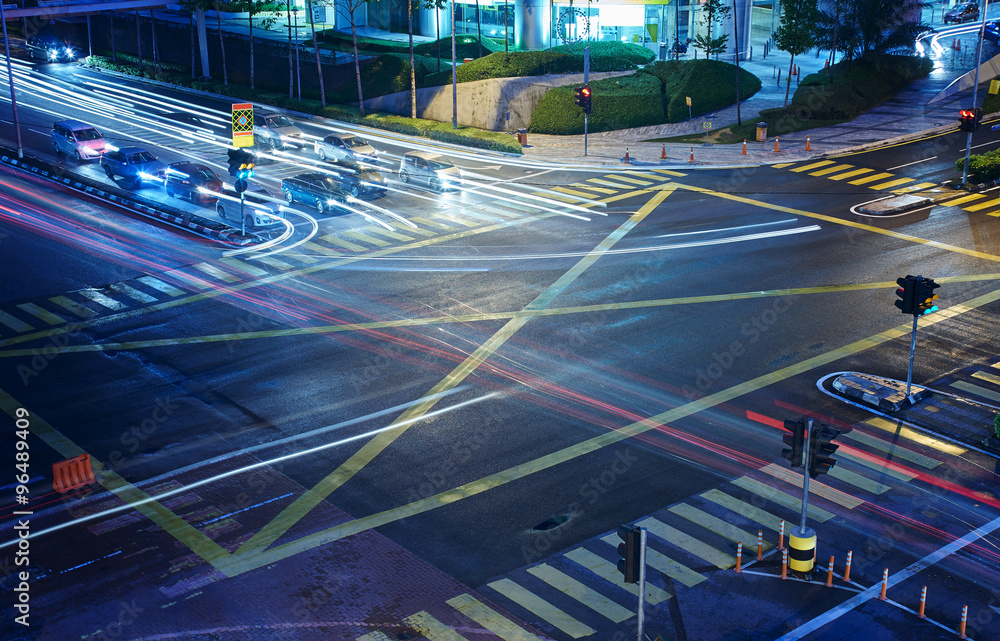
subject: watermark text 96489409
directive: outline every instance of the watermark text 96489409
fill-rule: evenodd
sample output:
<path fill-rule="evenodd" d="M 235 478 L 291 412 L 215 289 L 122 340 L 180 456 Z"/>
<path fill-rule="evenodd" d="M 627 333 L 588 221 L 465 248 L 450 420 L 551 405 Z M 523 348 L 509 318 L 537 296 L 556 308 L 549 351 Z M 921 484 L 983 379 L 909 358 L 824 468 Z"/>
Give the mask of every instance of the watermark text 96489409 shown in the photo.
<path fill-rule="evenodd" d="M 13 528 L 17 536 L 17 548 L 15 552 L 15 567 L 18 568 L 17 580 L 13 591 L 14 599 L 13 607 L 16 612 L 14 619 L 18 624 L 29 626 L 30 598 L 30 571 L 27 569 L 30 563 L 30 516 L 34 513 L 26 508 L 12 512 L 15 517 Z M 29 502 L 29 489 L 27 485 L 30 477 L 30 458 L 28 436 L 30 432 L 29 412 L 20 406 L 15 413 L 15 487 L 16 499 L 19 506 L 27 506 Z"/>

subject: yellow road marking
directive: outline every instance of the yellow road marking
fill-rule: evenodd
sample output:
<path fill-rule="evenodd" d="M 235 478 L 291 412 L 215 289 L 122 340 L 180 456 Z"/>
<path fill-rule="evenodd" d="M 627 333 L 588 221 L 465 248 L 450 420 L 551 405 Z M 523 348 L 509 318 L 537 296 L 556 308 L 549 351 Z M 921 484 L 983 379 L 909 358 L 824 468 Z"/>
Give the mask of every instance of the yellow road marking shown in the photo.
<path fill-rule="evenodd" d="M 486 584 L 492 589 L 554 626 L 575 639 L 596 634 L 595 630 L 577 620 L 562 610 L 546 601 L 509 579 L 505 578 Z"/>
<path fill-rule="evenodd" d="M 994 391 L 962 381 L 956 381 L 950 384 L 953 387 L 960 390 L 989 399 L 995 402 L 1000 402 L 1000 394 Z"/>
<path fill-rule="evenodd" d="M 150 295 L 135 289 L 124 283 L 115 283 L 108 286 L 110 290 L 142 303 L 154 303 L 158 302 L 158 299 Z"/>
<path fill-rule="evenodd" d="M 749 503 L 738 499 L 717 489 L 705 491 L 700 496 L 750 520 L 759 524 L 766 524 L 767 529 L 776 530 L 783 519 Z"/>
<path fill-rule="evenodd" d="M 692 587 L 704 581 L 705 577 L 693 570 L 647 545 L 646 554 L 646 561 L 647 565 L 667 575 L 688 587 Z M 622 541 L 616 534 L 612 534 L 601 538 L 605 542 L 615 547 Z"/>
<path fill-rule="evenodd" d="M 574 183 L 569 186 L 583 188 L 594 192 L 606 194 L 613 194 L 617 193 L 617 191 L 585 184 L 581 183 Z"/>
<path fill-rule="evenodd" d="M 260 257 L 255 257 L 254 259 L 281 271 L 292 270 L 296 268 L 292 265 L 284 262 L 271 256 L 262 256 Z"/>
<path fill-rule="evenodd" d="M 88 298 L 94 302 L 104 307 L 115 311 L 127 308 L 127 305 L 109 297 L 93 289 L 86 289 L 78 291 L 79 294 Z"/>
<path fill-rule="evenodd" d="M 939 461 L 908 449 L 896 446 L 894 443 L 888 442 L 856 429 L 851 432 L 842 435 L 842 438 L 847 438 L 858 442 L 887 453 L 887 460 L 893 458 L 898 458 L 929 469 L 935 468 L 942 463 Z"/>
<path fill-rule="evenodd" d="M 893 174 L 889 173 L 880 173 L 871 175 L 859 179 L 851 181 L 849 181 L 849 184 L 854 185 L 863 185 L 875 181 L 893 177 Z"/>
<path fill-rule="evenodd" d="M 319 238 L 332 245 L 345 249 L 353 251 L 366 252 L 371 250 L 366 247 L 341 239 L 331 234 L 327 234 Z"/>
<path fill-rule="evenodd" d="M 872 169 L 862 168 L 839 174 L 832 176 L 828 176 L 828 179 L 837 181 L 842 180 L 859 175 L 873 171 Z"/>
<path fill-rule="evenodd" d="M 682 177 L 686 176 L 688 174 L 675 171 L 663 169 L 653 169 L 652 172 L 660 173 L 671 176 Z"/>
<path fill-rule="evenodd" d="M 136 279 L 151 288 L 172 297 L 176 297 L 185 293 L 185 291 L 168 284 L 152 276 L 144 276 Z"/>
<path fill-rule="evenodd" d="M 796 163 L 780 163 L 771 165 L 774 168 L 782 169 L 783 168 L 789 167 L 794 165 Z"/>
<path fill-rule="evenodd" d="M 354 239 L 366 243 L 380 247 L 385 247 L 391 245 L 391 243 L 387 241 L 369 236 L 360 232 L 351 230 L 341 232 L 341 233 Z"/>
<path fill-rule="evenodd" d="M 626 590 L 637 598 L 639 594 L 638 587 L 634 584 L 626 584 L 622 585 L 618 578 L 621 576 L 616 566 L 602 557 L 584 548 L 580 547 L 567 552 L 563 556 L 600 577 Z M 670 598 L 670 594 L 647 581 L 645 597 L 646 602 L 652 605 L 656 605 Z"/>
<path fill-rule="evenodd" d="M 621 189 L 627 189 L 632 187 L 625 184 L 613 182 L 607 180 L 596 178 L 587 179 L 587 182 L 593 182 L 593 183 Z"/>
<path fill-rule="evenodd" d="M 307 490 L 268 524 L 241 546 L 235 554 L 239 556 L 255 553 L 266 548 L 328 496 L 352 477 L 404 433 L 425 414 L 433 408 L 442 395 L 460 384 L 524 325 L 531 317 L 524 316 L 512 319 L 428 392 L 422 401 L 412 405 L 390 424 L 390 429 L 375 436 L 346 461 L 323 479 L 313 488 Z M 609 235 L 590 252 L 531 302 L 525 309 L 540 309 L 546 307 L 584 272 L 657 207 L 673 190 L 665 190 L 655 193 L 647 203 Z"/>
<path fill-rule="evenodd" d="M 804 172 L 813 169 L 818 169 L 818 168 L 833 164 L 834 161 L 826 160 L 821 161 L 802 166 L 797 167 L 789 170 L 792 172 Z"/>
<path fill-rule="evenodd" d="M 617 180 L 624 181 L 630 183 L 643 186 L 648 186 L 655 183 L 652 181 L 635 178 L 634 177 L 622 174 L 612 174 L 614 175 L 606 176 Z"/>
<path fill-rule="evenodd" d="M 903 426 L 897 426 L 897 423 L 879 417 L 875 417 L 864 421 L 868 424 L 891 433 L 897 433 L 901 436 L 920 444 L 937 450 L 943 453 L 954 456 L 959 456 L 965 453 L 967 449 L 926 435 L 922 433 Z"/>
<path fill-rule="evenodd" d="M 756 533 L 750 533 L 690 505 L 682 503 L 670 507 L 669 511 L 682 517 L 703 528 L 730 540 L 735 543 L 742 542 L 745 548 L 750 549 L 756 547 L 757 537 Z M 777 531 L 778 521 L 769 527 L 764 526 L 768 529 Z M 769 543 L 764 542 L 764 550 L 773 546 Z"/>
<path fill-rule="evenodd" d="M 259 277 L 268 275 L 268 272 L 251 265 L 240 259 L 232 258 L 219 258 L 220 262 L 233 269 L 250 275 L 255 277 Z"/>
<path fill-rule="evenodd" d="M 973 194 L 969 195 L 966 195 L 944 202 L 939 203 L 939 206 L 947 207 L 950 206 L 956 206 L 986 197 L 984 194 Z"/>
<path fill-rule="evenodd" d="M 31 325 L 15 317 L 4 311 L 0 310 L 0 323 L 17 332 L 21 332 L 30 331 L 34 329 Z"/>
<path fill-rule="evenodd" d="M 375 234 L 385 236 L 398 241 L 407 242 L 414 241 L 413 237 L 402 234 L 376 226 L 372 226 L 364 228 L 364 231 L 369 234 Z"/>
<path fill-rule="evenodd" d="M 712 564 L 721 569 L 729 568 L 735 564 L 735 558 L 726 554 L 696 538 L 672 527 L 652 517 L 648 517 L 637 524 L 646 528 L 648 532 L 679 548 Z"/>
<path fill-rule="evenodd" d="M 901 178 L 894 180 L 890 181 L 876 185 L 869 186 L 870 189 L 877 190 L 883 190 L 898 186 L 909 182 L 913 182 L 914 179 L 910 178 Z"/>
<path fill-rule="evenodd" d="M 466 638 L 462 636 L 449 627 L 439 621 L 430 614 L 425 611 L 421 611 L 413 615 L 404 618 L 403 621 L 419 632 L 421 636 L 425 637 L 431 641 L 466 641 Z"/>
<path fill-rule="evenodd" d="M 832 477 L 874 494 L 881 494 L 889 490 L 890 487 L 849 470 L 843 469 L 840 465 L 829 470 L 828 474 Z"/>
<path fill-rule="evenodd" d="M 817 496 L 827 499 L 849 509 L 854 509 L 866 502 L 815 480 L 810 483 L 810 491 Z M 774 464 L 770 464 L 759 470 L 775 478 L 786 482 L 798 488 L 803 488 L 803 478 L 801 474 L 792 473 L 791 470 Z"/>
<path fill-rule="evenodd" d="M 90 318 L 97 315 L 97 312 L 78 303 L 64 296 L 56 296 L 49 299 L 52 302 L 66 309 L 77 316 L 83 318 Z"/>
<path fill-rule="evenodd" d="M 801 507 L 801 496 L 795 497 L 752 478 L 744 476 L 732 481 L 732 484 L 745 489 L 772 502 L 792 510 L 798 513 Z M 819 522 L 823 522 L 832 518 L 834 514 L 810 503 L 807 508 L 809 517 Z"/>
<path fill-rule="evenodd" d="M 994 200 L 968 206 L 963 208 L 964 210 L 968 211 L 975 212 L 992 207 L 995 207 L 999 204 Z"/>
<path fill-rule="evenodd" d="M 59 325 L 67 322 L 65 319 L 41 307 L 34 303 L 26 303 L 15 305 L 21 310 L 51 325 Z"/>
<path fill-rule="evenodd" d="M 552 190 L 565 193 L 570 195 L 589 200 L 595 198 L 595 194 L 567 188 L 568 187 L 557 186 L 553 186 Z M 595 192 L 599 190 L 596 188 L 592 188 Z"/>
<path fill-rule="evenodd" d="M 544 563 L 527 569 L 528 573 L 540 579 L 551 586 L 613 622 L 619 623 L 628 619 L 632 616 L 632 612 L 608 598 L 555 568 Z"/>
<path fill-rule="evenodd" d="M 854 165 L 844 164 L 837 165 L 813 172 L 808 175 L 819 177 L 824 176 L 844 170 L 851 169 Z"/>
<path fill-rule="evenodd" d="M 428 226 L 433 227 L 444 230 L 451 230 L 455 227 L 428 218 L 420 217 L 414 217 L 411 221 L 427 225 Z"/>
<path fill-rule="evenodd" d="M 977 378 L 1000 386 L 1000 377 L 984 371 L 977 371 L 972 374 L 972 377 Z"/>
<path fill-rule="evenodd" d="M 507 641 L 542 641 L 536 636 L 531 634 L 468 594 L 462 594 L 446 601 L 446 603 L 481 625 L 494 634 Z"/>
<path fill-rule="evenodd" d="M 852 454 L 841 449 L 837 454 L 839 459 L 849 460 L 859 465 L 867 467 L 877 472 L 904 482 L 908 482 L 917 477 L 907 472 L 902 471 L 888 465 L 886 461 L 881 462 L 870 460 L 869 458 Z"/>
<path fill-rule="evenodd" d="M 191 266 L 209 276 L 210 276 L 228 283 L 234 283 L 239 282 L 240 279 L 217 267 L 209 263 L 199 263 Z"/>
<path fill-rule="evenodd" d="M 282 258 L 289 259 L 305 264 L 314 264 L 320 261 L 321 259 L 301 252 L 296 250 L 287 250 L 280 253 Z"/>

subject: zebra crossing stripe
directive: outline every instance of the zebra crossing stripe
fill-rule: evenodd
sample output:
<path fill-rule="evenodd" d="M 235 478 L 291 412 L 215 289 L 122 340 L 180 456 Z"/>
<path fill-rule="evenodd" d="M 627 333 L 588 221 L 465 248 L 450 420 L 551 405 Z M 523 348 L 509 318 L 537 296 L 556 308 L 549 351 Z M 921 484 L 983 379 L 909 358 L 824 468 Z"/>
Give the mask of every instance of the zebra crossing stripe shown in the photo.
<path fill-rule="evenodd" d="M 403 242 L 414 241 L 413 237 L 402 234 L 379 227 L 373 226 L 364 228 L 365 233 L 374 234 L 385 236 Z"/>
<path fill-rule="evenodd" d="M 466 641 L 464 637 L 442 623 L 424 610 L 413 615 L 404 618 L 403 621 L 414 628 L 430 641 Z"/>
<path fill-rule="evenodd" d="M 137 279 L 139 281 L 153 289 L 172 297 L 176 297 L 185 293 L 184 291 L 157 279 L 151 276 L 145 276 Z"/>
<path fill-rule="evenodd" d="M 97 315 L 98 313 L 64 296 L 56 296 L 49 299 L 50 301 L 60 306 L 81 318 L 90 318 Z"/>
<path fill-rule="evenodd" d="M 872 169 L 864 168 L 849 171 L 844 173 L 831 176 L 828 176 L 828 179 L 837 181 L 842 180 L 859 175 L 866 173 L 872 172 Z"/>
<path fill-rule="evenodd" d="M 446 603 L 506 641 L 542 641 L 537 636 L 528 632 L 513 622 L 497 613 L 487 606 L 468 594 L 462 594 L 446 601 Z M 430 641 L 438 641 L 436 638 Z"/>
<path fill-rule="evenodd" d="M 1000 394 L 991 390 L 969 383 L 962 381 L 957 381 L 950 384 L 957 389 L 989 399 L 995 402 L 1000 402 Z"/>
<path fill-rule="evenodd" d="M 797 167 L 790 170 L 792 172 L 804 172 L 808 171 L 812 169 L 816 169 L 830 165 L 834 163 L 834 161 L 829 160 L 826 160 L 806 165 Z"/>
<path fill-rule="evenodd" d="M 364 234 L 353 230 L 348 230 L 341 233 L 354 239 L 372 245 L 380 247 L 386 247 L 391 245 L 393 243 L 376 238 Z"/>
<path fill-rule="evenodd" d="M 721 569 L 732 567 L 735 563 L 735 558 L 726 554 L 703 542 L 650 516 L 637 524 L 641 527 L 645 527 L 649 533 L 708 562 Z"/>
<path fill-rule="evenodd" d="M 905 460 L 925 468 L 932 469 L 941 464 L 941 462 L 916 452 L 898 447 L 883 440 L 866 433 L 859 430 L 853 430 L 852 432 L 840 435 L 843 438 L 848 438 L 873 448 L 887 453 L 891 453 L 892 457 Z"/>
<path fill-rule="evenodd" d="M 451 230 L 455 228 L 453 226 L 444 224 L 427 218 L 421 217 L 413 217 L 411 221 L 444 230 Z"/>
<path fill-rule="evenodd" d="M 653 169 L 652 172 L 660 173 L 671 176 L 682 177 L 686 176 L 688 174 L 675 171 L 663 169 Z"/>
<path fill-rule="evenodd" d="M 15 306 L 23 311 L 51 325 L 57 325 L 65 323 L 67 320 L 44 309 L 33 303 L 23 303 Z"/>
<path fill-rule="evenodd" d="M 779 505 L 798 512 L 801 507 L 801 496 L 795 497 L 752 478 L 744 476 L 733 480 L 732 483 Z M 816 505 L 809 504 L 807 513 L 809 517 L 819 522 L 824 522 L 836 515 Z"/>
<path fill-rule="evenodd" d="M 526 570 L 531 574 L 613 622 L 619 623 L 628 619 L 632 616 L 632 612 L 601 594 L 555 568 L 544 563 Z"/>
<path fill-rule="evenodd" d="M 712 489 L 701 494 L 700 496 L 744 517 L 762 525 L 771 530 L 777 530 L 783 519 L 748 503 L 716 489 Z"/>
<path fill-rule="evenodd" d="M 587 569 L 603 579 L 629 592 L 635 596 L 639 596 L 638 587 L 633 584 L 621 584 L 621 577 L 616 565 L 595 554 L 584 548 L 577 548 L 564 554 L 563 556 Z M 645 598 L 647 603 L 656 605 L 670 598 L 671 594 L 647 582 Z"/>
<path fill-rule="evenodd" d="M 615 174 L 608 176 L 605 176 L 617 180 L 643 186 L 648 186 L 654 184 L 655 181 L 639 179 L 634 177 L 620 174 Z"/>
<path fill-rule="evenodd" d="M 849 181 L 849 184 L 854 185 L 864 185 L 868 183 L 893 177 L 893 174 L 889 173 L 879 173 L 866 176 L 853 181 Z"/>
<path fill-rule="evenodd" d="M 295 250 L 288 250 L 281 253 L 282 258 L 291 259 L 303 264 L 313 264 L 319 262 L 320 259 L 300 252 Z"/>
<path fill-rule="evenodd" d="M 280 271 L 294 269 L 294 266 L 272 257 L 268 256 L 262 256 L 255 259 Z"/>
<path fill-rule="evenodd" d="M 811 493 L 836 503 L 848 509 L 854 509 L 866 502 L 822 483 L 814 481 L 810 485 Z M 759 470 L 799 488 L 804 484 L 801 474 L 795 474 L 788 470 L 775 464 L 769 464 Z"/>
<path fill-rule="evenodd" d="M 327 234 L 319 238 L 330 244 L 349 250 L 354 251 L 366 252 L 370 250 L 365 247 L 339 238 L 331 234 Z"/>
<path fill-rule="evenodd" d="M 94 302 L 110 310 L 117 311 L 128 308 L 126 305 L 101 293 L 92 289 L 79 290 L 79 294 L 88 298 Z"/>
<path fill-rule="evenodd" d="M 872 460 L 864 456 L 855 454 L 842 448 L 838 452 L 838 457 L 869 468 L 876 472 L 896 479 L 903 482 L 909 482 L 917 476 L 904 471 L 889 463 L 885 459 Z"/>
<path fill-rule="evenodd" d="M 588 185 L 581 183 L 573 183 L 569 186 L 587 189 L 594 192 L 606 194 L 613 194 L 617 193 L 617 191 L 599 187 Z M 557 187 L 553 189 L 562 189 Z"/>
<path fill-rule="evenodd" d="M 150 295 L 140 291 L 124 283 L 117 283 L 109 285 L 109 289 L 141 303 L 153 303 L 158 302 L 158 299 Z"/>
<path fill-rule="evenodd" d="M 873 426 L 891 433 L 898 434 L 913 441 L 932 448 L 949 455 L 956 456 L 964 454 L 967 449 L 952 444 L 926 435 L 922 433 L 907 427 L 897 427 L 897 423 L 893 422 L 877 417 L 866 420 L 866 423 Z M 1000 401 L 1000 394 L 996 394 L 994 400 Z M 993 393 L 988 390 L 982 390 L 988 393 Z M 956 387 L 956 382 L 951 384 Z"/>
<path fill-rule="evenodd" d="M 853 165 L 847 164 L 839 164 L 832 167 L 827 167 L 823 169 L 813 172 L 808 175 L 819 177 L 824 176 L 849 169 L 853 168 Z"/>
<path fill-rule="evenodd" d="M 596 184 L 603 185 L 616 188 L 620 190 L 623 189 L 632 189 L 633 187 L 629 185 L 609 181 L 597 178 L 587 179 L 587 182 L 592 182 Z"/>
<path fill-rule="evenodd" d="M 705 580 L 705 577 L 647 545 L 646 554 L 646 564 L 654 568 L 689 587 L 692 587 Z M 620 543 L 620 539 L 615 533 L 602 537 L 603 541 L 615 547 Z"/>
<path fill-rule="evenodd" d="M 0 311 L 0 322 L 16 332 L 24 332 L 33 330 L 34 327 L 9 314 L 1 310 Z"/>
<path fill-rule="evenodd" d="M 838 466 L 829 470 L 828 474 L 837 479 L 874 494 L 881 494 L 889 490 L 889 486 L 883 484 L 848 470 L 843 469 Z"/>
<path fill-rule="evenodd" d="M 208 263 L 198 263 L 191 266 L 210 276 L 228 283 L 235 283 L 240 280 L 236 277 L 215 266 Z"/>
<path fill-rule="evenodd" d="M 302 244 L 302 247 L 321 254 L 328 256 L 338 257 L 343 255 L 343 254 L 332 249 L 309 241 Z"/>
<path fill-rule="evenodd" d="M 267 276 L 268 272 L 251 265 L 242 260 L 234 258 L 219 258 L 220 262 L 233 269 L 256 277 Z"/>
<path fill-rule="evenodd" d="M 357 636 L 356 641 L 392 641 L 390 637 L 379 631 L 375 631 L 358 638 Z"/>
<path fill-rule="evenodd" d="M 452 213 L 447 215 L 439 215 L 438 217 L 450 222 L 470 228 L 477 228 L 482 224 L 478 221 L 472 220 L 466 220 Z"/>
<path fill-rule="evenodd" d="M 741 542 L 748 549 L 756 545 L 757 541 L 757 533 L 749 533 L 695 507 L 685 504 L 679 504 L 669 508 L 670 511 L 704 528 L 736 543 Z M 765 549 L 772 546 L 765 543 Z"/>
<path fill-rule="evenodd" d="M 939 206 L 957 206 L 969 202 L 980 199 L 986 196 L 982 194 L 972 194 L 959 197 L 945 202 L 939 203 Z"/>
<path fill-rule="evenodd" d="M 977 212 L 990 207 L 995 207 L 997 204 L 995 200 L 989 201 L 975 204 L 963 208 L 964 210 L 972 212 Z"/>
<path fill-rule="evenodd" d="M 591 635 L 597 632 L 565 612 L 529 591 L 510 579 L 505 578 L 488 584 L 489 587 L 575 639 Z"/>
<path fill-rule="evenodd" d="M 981 371 L 977 371 L 970 376 L 996 385 L 1000 385 L 1000 377 L 992 374 L 988 372 Z"/>
<path fill-rule="evenodd" d="M 889 189 L 909 182 L 913 182 L 914 179 L 910 178 L 901 178 L 897 179 L 871 186 L 868 188 L 875 190 L 880 190 Z"/>

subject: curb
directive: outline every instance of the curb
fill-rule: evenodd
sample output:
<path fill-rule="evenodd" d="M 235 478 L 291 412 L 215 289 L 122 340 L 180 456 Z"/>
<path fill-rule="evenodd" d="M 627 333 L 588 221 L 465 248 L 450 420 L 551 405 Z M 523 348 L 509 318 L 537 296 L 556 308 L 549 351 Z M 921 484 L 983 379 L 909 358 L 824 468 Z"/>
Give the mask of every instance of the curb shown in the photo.
<path fill-rule="evenodd" d="M 832 383 L 832 387 L 846 397 L 855 399 L 884 411 L 895 412 L 901 409 L 927 397 L 931 393 L 922 387 L 912 386 L 910 397 L 905 396 L 905 385 L 900 385 L 898 381 L 894 381 L 871 375 L 855 372 L 839 375 Z"/>
<path fill-rule="evenodd" d="M 181 210 L 176 208 L 151 201 L 116 187 L 109 187 L 88 178 L 75 175 L 32 157 L 19 159 L 13 151 L 0 146 L 0 162 L 14 168 L 67 187 L 90 196 L 99 198 L 134 212 L 210 239 L 242 247 L 260 243 L 260 238 L 252 234 L 241 234 L 231 227 Z"/>
<path fill-rule="evenodd" d="M 906 195 L 902 196 L 891 196 L 871 202 L 865 204 L 857 207 L 857 211 L 864 214 L 872 216 L 884 216 L 891 215 L 935 204 L 934 199 L 922 196 L 912 195 Z M 895 200 L 900 202 L 895 205 L 891 205 L 886 208 L 879 208 L 878 203 L 888 203 Z"/>

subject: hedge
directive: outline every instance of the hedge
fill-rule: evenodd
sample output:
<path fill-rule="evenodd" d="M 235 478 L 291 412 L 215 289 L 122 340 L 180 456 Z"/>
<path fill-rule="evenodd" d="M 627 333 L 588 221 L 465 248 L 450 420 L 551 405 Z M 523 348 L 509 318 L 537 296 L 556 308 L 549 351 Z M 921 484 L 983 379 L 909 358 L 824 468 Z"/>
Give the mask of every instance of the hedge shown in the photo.
<path fill-rule="evenodd" d="M 736 66 L 725 62 L 703 59 L 686 61 L 662 61 L 646 67 L 638 72 L 655 76 L 663 85 L 664 112 L 668 122 L 680 122 L 689 118 L 686 97 L 692 98 L 691 117 L 714 111 L 735 103 L 735 88 Z M 740 100 L 746 100 L 761 89 L 761 81 L 754 75 L 740 68 Z"/>
<path fill-rule="evenodd" d="M 585 42 L 581 42 L 551 47 L 549 51 L 574 54 L 582 56 L 586 47 L 590 47 L 592 71 L 594 70 L 593 66 L 598 59 L 615 59 L 624 60 L 635 65 L 644 65 L 653 62 L 657 56 L 650 49 L 636 44 L 616 41 L 603 41 Z"/>
<path fill-rule="evenodd" d="M 992 94 L 986 93 L 986 95 L 982 107 L 982 113 L 985 115 L 1000 112 L 1000 94 Z"/>
<path fill-rule="evenodd" d="M 654 76 L 635 74 L 618 78 L 610 78 L 592 82 L 592 112 L 589 118 L 589 131 L 594 132 L 628 128 L 664 122 L 663 102 L 660 98 L 660 83 Z M 583 110 L 574 104 L 574 86 L 553 87 L 547 92 L 533 114 L 530 130 L 537 133 L 566 135 L 583 133 Z"/>
<path fill-rule="evenodd" d="M 467 82 L 486 79 L 534 76 L 553 74 L 582 73 L 584 64 L 583 43 L 571 44 L 540 51 L 526 51 L 496 52 L 461 65 L 458 69 L 458 82 Z M 647 64 L 655 58 L 654 54 L 646 48 L 631 43 L 609 42 L 595 42 L 590 44 L 590 72 L 623 71 L 637 69 L 639 65 Z"/>
<path fill-rule="evenodd" d="M 968 177 L 971 182 L 978 183 L 984 183 L 1000 179 L 1000 148 L 981 154 L 970 155 Z M 960 173 L 964 170 L 965 158 L 961 157 L 955 162 L 956 170 Z"/>

